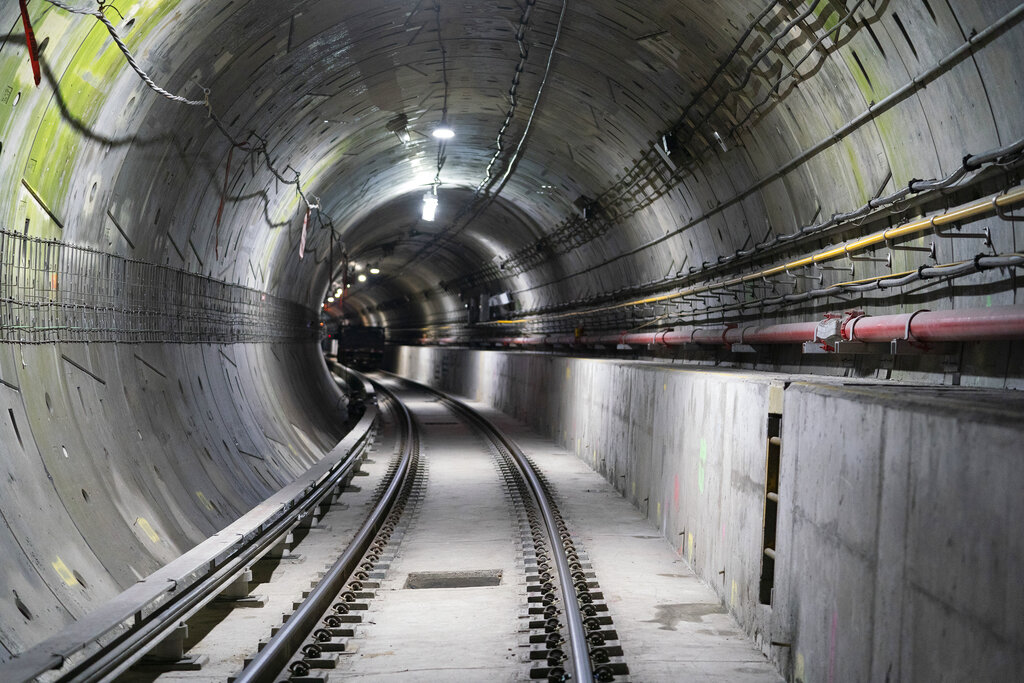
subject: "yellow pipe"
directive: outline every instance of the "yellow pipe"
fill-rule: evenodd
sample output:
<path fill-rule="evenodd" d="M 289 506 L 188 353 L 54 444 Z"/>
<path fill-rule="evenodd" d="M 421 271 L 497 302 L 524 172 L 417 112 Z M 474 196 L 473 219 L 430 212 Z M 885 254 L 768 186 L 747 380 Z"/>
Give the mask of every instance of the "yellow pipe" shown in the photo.
<path fill-rule="evenodd" d="M 905 271 L 898 273 L 891 273 L 883 275 L 837 283 L 829 286 L 829 288 L 835 288 L 868 283 L 880 280 L 901 277 L 915 273 L 916 269 L 915 270 Z M 963 262 L 956 263 L 947 265 L 958 265 Z"/>
<path fill-rule="evenodd" d="M 847 255 L 886 241 L 922 232 L 931 228 L 954 223 L 1017 204 L 1024 201 L 1024 185 L 944 213 L 917 220 L 898 227 L 890 228 L 836 247 L 778 266 L 713 284 L 694 287 L 671 294 L 661 295 L 580 312 L 570 312 L 548 317 L 554 319 L 596 313 L 626 307 L 649 304 L 706 292 L 716 288 L 732 286 L 784 273 L 792 269 L 800 268 Z M 520 324 L 524 319 L 494 321 L 499 324 Z"/>

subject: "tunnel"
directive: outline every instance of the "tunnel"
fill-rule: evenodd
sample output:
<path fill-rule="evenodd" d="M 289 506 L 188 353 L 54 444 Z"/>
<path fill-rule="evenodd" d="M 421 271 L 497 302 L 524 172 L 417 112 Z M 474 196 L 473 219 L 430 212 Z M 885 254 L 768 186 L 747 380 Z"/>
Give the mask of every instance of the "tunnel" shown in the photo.
<path fill-rule="evenodd" d="M 339 342 L 355 329 L 383 329 L 380 369 L 476 401 L 574 458 L 695 577 L 755 656 L 788 681 L 1013 680 L 1024 667 L 1024 552 L 1019 525 L 1024 516 L 1024 308 L 1020 267 L 1024 264 L 1024 5 L 1010 0 L 588 0 L 351 0 L 111 0 L 8 0 L 0 13 L 8 30 L 0 53 L 0 422 L 0 671 L 225 528 L 319 464 L 353 428 L 345 386 L 332 373 Z M 690 680 L 684 667 L 651 679 Z"/>

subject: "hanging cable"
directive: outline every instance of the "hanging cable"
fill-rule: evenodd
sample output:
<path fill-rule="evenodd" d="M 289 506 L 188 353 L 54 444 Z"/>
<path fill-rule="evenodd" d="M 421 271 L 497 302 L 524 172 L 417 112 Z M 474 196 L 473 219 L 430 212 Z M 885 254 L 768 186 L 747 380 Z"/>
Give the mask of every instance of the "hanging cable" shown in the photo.
<path fill-rule="evenodd" d="M 720 257 L 714 263 L 707 263 L 686 275 L 677 274 L 671 281 L 687 280 L 724 268 L 737 261 L 758 255 L 767 250 L 848 224 L 854 224 L 879 211 L 897 211 L 914 197 L 965 186 L 984 168 L 994 166 L 1012 168 L 1024 162 L 1024 137 L 1005 146 L 964 157 L 960 166 L 945 176 L 937 179 L 914 179 L 894 192 L 883 196 L 880 191 L 872 199 L 855 209 L 834 214 L 822 221 L 798 227 L 793 232 L 773 235 L 769 232 L 763 241 Z M 585 270 L 532 286 L 519 292 L 550 286 L 569 278 L 584 274 L 659 245 L 685 232 L 729 204 L 725 202 L 714 209 L 692 219 L 678 228 L 589 267 Z M 525 272 L 536 264 L 531 259 L 538 253 L 537 242 L 523 247 L 509 255 L 503 265 L 505 270 L 517 274 Z M 545 239 L 547 245 L 557 244 L 556 238 L 571 231 L 575 223 L 570 220 L 564 222 Z M 490 270 L 490 265 L 464 277 L 485 278 Z M 552 253 L 565 253 L 556 249 Z"/>
<path fill-rule="evenodd" d="M 514 34 L 519 52 L 519 60 L 508 92 L 509 96 L 509 109 L 496 137 L 496 150 L 485 170 L 485 176 L 476 189 L 475 196 L 488 192 L 497 180 L 492 171 L 501 156 L 506 150 L 504 142 L 505 135 L 511 125 L 519 102 L 518 89 L 521 77 L 524 72 L 529 52 L 525 39 L 533 8 L 536 4 L 536 0 L 527 0 L 525 7 L 520 16 L 519 24 Z"/>
<path fill-rule="evenodd" d="M 464 230 L 495 201 L 509 180 L 518 162 L 534 120 L 544 88 L 548 80 L 555 53 L 564 23 L 568 0 L 562 0 L 561 9 L 553 40 L 549 52 L 542 80 L 540 84 L 525 128 L 496 190 L 485 195 L 481 193 L 479 188 L 469 200 L 465 202 L 449 225 L 437 235 L 433 242 L 420 250 L 410 261 L 420 259 L 429 248 L 438 249 Z M 470 214 L 461 226 L 457 224 L 466 214 Z M 481 196 L 485 196 L 485 201 L 480 205 Z"/>
<path fill-rule="evenodd" d="M 169 92 L 156 84 L 150 76 L 139 66 L 131 52 L 121 38 L 113 25 L 102 12 L 104 4 L 98 3 L 98 9 L 82 9 L 72 7 L 58 0 L 44 0 L 50 4 L 69 13 L 92 16 L 105 25 L 112 39 L 123 54 L 127 62 L 148 87 L 162 96 L 170 100 L 192 106 L 209 106 L 208 97 L 203 100 L 192 100 Z"/>
<path fill-rule="evenodd" d="M 449 85 L 446 58 L 446 51 L 441 32 L 441 6 L 439 0 L 435 0 L 434 5 L 438 45 L 440 50 L 442 63 L 443 96 L 442 117 L 442 123 L 447 124 Z M 446 161 L 446 152 L 447 140 L 440 137 L 437 155 L 436 172 L 433 184 L 435 193 L 437 188 L 441 183 L 440 177 Z"/>
<path fill-rule="evenodd" d="M 102 23 L 132 69 L 149 88 L 166 99 L 189 106 L 204 107 L 218 130 L 231 145 L 232 149 L 239 148 L 248 151 L 252 158 L 261 159 L 264 165 L 279 182 L 294 186 L 297 193 L 307 207 L 304 223 L 308 222 L 310 209 L 316 211 L 317 225 L 330 228 L 333 240 L 334 222 L 330 216 L 322 212 L 319 200 L 311 201 L 306 195 L 301 183 L 301 173 L 288 164 L 284 171 L 291 171 L 295 176 L 290 179 L 274 166 L 269 153 L 266 139 L 252 130 L 244 140 L 237 139 L 216 114 L 210 100 L 211 90 L 199 83 L 203 93 L 203 100 L 194 100 L 170 92 L 156 84 L 146 71 L 142 69 L 110 20 L 102 12 L 108 8 L 118 11 L 108 4 L 98 0 L 96 9 L 86 9 L 73 7 L 59 0 L 44 0 L 49 4 L 69 13 L 93 17 Z M 223 204 L 222 198 L 217 220 L 218 227 Z M 28 16 L 26 11 L 23 16 L 27 26 Z M 219 239 L 214 251 L 219 252 Z M 447 107 L 447 80 L 446 82 L 446 105 Z M 30 56 L 34 57 L 30 44 Z M 228 165 L 230 168 L 230 150 Z M 227 184 L 225 177 L 225 189 Z"/>
<path fill-rule="evenodd" d="M 496 198 L 501 192 L 509 180 L 516 167 L 530 131 L 545 87 L 547 83 L 558 43 L 560 38 L 567 9 L 567 0 L 562 0 L 561 9 L 555 34 L 549 52 L 543 77 L 539 87 L 524 130 L 500 183 L 492 196 Z"/>
<path fill-rule="evenodd" d="M 868 236 L 784 264 L 737 276 L 727 280 L 696 285 L 680 291 L 644 297 L 637 300 L 614 304 L 595 310 L 605 310 L 664 302 L 688 296 L 706 294 L 717 289 L 725 289 L 755 282 L 834 259 L 848 257 L 852 252 L 864 250 L 897 238 L 918 234 L 927 230 L 968 218 L 984 215 L 1024 203 L 1024 186 L 938 214 L 886 229 Z M 606 299 L 616 295 L 637 296 L 638 292 L 628 290 L 624 292 L 607 293 L 590 299 Z M 537 311 L 520 311 L 520 317 L 537 316 L 548 319 L 548 314 Z M 999 155 L 992 157 L 992 152 L 977 156 L 998 159 Z M 797 301 L 793 297 L 802 295 L 788 295 L 787 301 Z M 1023 140 L 1010 148 L 1024 145 Z M 550 286 L 550 282 L 539 286 Z M 556 318 L 563 315 L 552 315 Z"/>

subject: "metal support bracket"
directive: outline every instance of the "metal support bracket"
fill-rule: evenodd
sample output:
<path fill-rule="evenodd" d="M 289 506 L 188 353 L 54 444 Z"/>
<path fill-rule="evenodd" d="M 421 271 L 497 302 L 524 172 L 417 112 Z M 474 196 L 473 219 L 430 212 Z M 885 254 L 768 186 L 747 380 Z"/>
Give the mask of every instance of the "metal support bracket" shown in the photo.
<path fill-rule="evenodd" d="M 947 382 L 954 386 L 959 386 L 961 381 L 961 363 L 959 354 L 949 354 L 944 359 L 942 366 L 944 375 L 943 380 L 945 384 Z"/>
<path fill-rule="evenodd" d="M 302 554 L 293 554 L 290 549 L 294 542 L 294 536 L 290 531 L 260 560 L 284 560 L 296 562 L 303 559 Z"/>
<path fill-rule="evenodd" d="M 803 353 L 808 354 L 860 355 L 868 355 L 873 354 L 881 356 L 885 354 L 886 348 L 884 344 L 872 344 L 855 341 L 844 341 L 840 340 L 832 341 L 817 340 L 803 343 Z"/>
<path fill-rule="evenodd" d="M 941 231 L 936 231 L 936 234 L 941 237 L 954 239 L 971 238 L 982 239 L 988 248 L 993 248 L 993 244 L 991 234 L 991 228 L 985 227 L 980 233 L 968 232 L 960 232 L 960 223 L 953 224 L 955 232 Z"/>
<path fill-rule="evenodd" d="M 808 341 L 802 343 L 802 353 L 807 354 L 824 354 L 833 353 L 832 347 L 828 346 L 826 343 L 819 341 Z"/>
<path fill-rule="evenodd" d="M 234 607 L 263 607 L 266 603 L 265 596 L 253 595 L 248 594 L 250 589 L 249 585 L 252 580 L 252 570 L 247 568 L 230 583 L 226 587 L 215 600 L 215 602 L 229 604 Z"/>
<path fill-rule="evenodd" d="M 879 353 L 881 350 L 878 345 L 874 345 L 862 342 L 852 341 L 837 341 L 834 345 L 835 353 L 840 354 L 852 354 L 865 355 L 873 353 Z"/>
<path fill-rule="evenodd" d="M 146 671 L 199 671 L 208 660 L 205 655 L 195 656 L 186 655 L 184 645 L 188 635 L 188 625 L 182 621 L 167 637 L 154 647 L 138 662 L 131 668 Z"/>

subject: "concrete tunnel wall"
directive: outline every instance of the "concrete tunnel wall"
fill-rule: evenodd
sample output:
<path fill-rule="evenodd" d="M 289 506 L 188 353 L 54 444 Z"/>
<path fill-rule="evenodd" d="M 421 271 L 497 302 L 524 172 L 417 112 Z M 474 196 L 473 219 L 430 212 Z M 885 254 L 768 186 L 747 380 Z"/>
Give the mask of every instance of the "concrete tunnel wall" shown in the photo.
<path fill-rule="evenodd" d="M 470 225 L 453 219 L 486 174 L 514 78 L 529 104 L 544 77 L 544 58 L 560 25 L 558 3 L 539 3 L 526 35 L 532 57 L 521 71 L 514 29 L 522 11 L 518 4 L 446 3 L 435 14 L 428 2 L 122 1 L 108 15 L 144 68 L 171 92 L 209 100 L 233 136 L 261 135 L 278 171 L 301 173 L 306 192 L 323 200 L 323 216 L 315 212 L 304 258 L 297 257 L 306 203 L 250 149 L 233 151 L 204 108 L 167 101 L 145 88 L 97 21 L 33 0 L 29 4 L 44 77 L 35 85 L 17 2 L 0 7 L 9 34 L 0 46 L 0 204 L 3 303 L 21 307 L 18 320 L 4 307 L 0 340 L 1 571 L 0 660 L 23 650 L 222 525 L 309 464 L 337 438 L 337 395 L 312 345 L 266 342 L 283 330 L 305 332 L 336 276 L 341 242 L 361 264 L 380 263 L 387 281 L 358 285 L 333 314 L 382 324 L 407 337 L 467 332 L 465 300 L 511 291 L 519 311 L 570 310 L 626 297 L 632 287 L 670 288 L 669 276 L 702 279 L 705 267 L 770 235 L 782 235 L 922 178 L 940 177 L 960 167 L 964 158 L 1022 137 L 1020 57 L 1024 49 L 1018 0 L 747 2 L 589 0 L 570 4 L 550 79 L 524 154 L 497 202 Z M 166 275 L 170 287 L 148 301 L 129 301 L 121 309 L 142 314 L 104 322 L 101 269 L 90 261 L 32 289 L 10 272 L 20 245 L 41 240 L 114 255 Z M 1011 274 L 993 270 L 946 286 L 849 302 L 873 313 L 1019 303 L 1019 287 Z M 214 344 L 250 309 L 177 307 L 197 283 L 214 290 L 224 283 L 307 310 L 265 315 L 249 337 Z M 431 132 L 446 104 L 459 131 L 443 169 L 440 219 L 433 229 L 416 221 L 417 206 L 435 174 Z M 1020 345 L 965 351 L 984 360 L 983 382 L 1019 386 Z M 950 197 L 929 198 L 929 212 L 1019 183 L 1019 172 L 1008 167 Z M 1021 252 L 1024 225 L 990 217 L 967 226 L 970 233 L 991 227 L 994 252 Z M 679 504 L 699 568 L 711 534 L 684 496 Z M 177 328 L 136 345 L 140 330 L 198 318 L 213 320 L 187 345 Z M 954 239 L 940 244 L 941 261 L 971 259 L 978 243 Z M 913 270 L 927 261 L 922 251 L 893 251 L 893 270 Z M 501 404 L 523 411 L 549 398 L 522 395 L 510 384 Z M 729 435 L 755 467 L 762 433 Z M 622 317 L 587 325 L 632 329 L 648 314 L 624 307 Z M 575 200 L 596 197 L 607 220 L 581 221 Z M 834 238 L 809 234 L 785 253 L 802 256 Z M 668 130 L 680 147 L 666 166 L 653 150 Z M 517 331 L 573 330 L 575 320 L 524 323 Z M 505 139 L 509 146 L 523 134 L 530 107 L 520 106 Z M 405 115 L 414 142 L 401 144 L 387 125 Z M 805 55 L 806 65 L 773 90 L 771 78 Z M 858 264 L 858 278 L 887 273 L 879 261 Z M 897 212 L 864 224 L 864 232 L 902 219 Z M 121 282 L 128 291 L 150 287 L 142 275 Z M 805 651 L 807 671 L 821 672 L 821 658 Z M 646 481 L 652 490 L 670 481 L 651 471 Z M 782 308 L 773 317 L 818 317 Z M 715 581 L 715 555 L 701 571 Z M 823 607 L 817 618 L 824 633 L 831 624 Z M 983 43 L 962 46 L 995 26 Z"/>
<path fill-rule="evenodd" d="M 401 375 L 480 401 L 512 414 L 589 464 L 654 523 L 674 548 L 719 597 L 761 649 L 792 681 L 1010 680 L 1024 667 L 1024 596 L 1019 579 L 1024 568 L 1024 546 L 1015 525 L 1024 513 L 1019 445 L 1024 435 L 1019 404 L 979 391 L 893 385 L 527 353 L 400 347 L 392 355 L 393 368 Z M 760 602 L 769 413 L 781 414 L 781 457 L 774 593 L 770 607 Z"/>
<path fill-rule="evenodd" d="M 311 465 L 339 440 L 346 415 L 344 400 L 337 388 L 315 379 L 327 375 L 322 356 L 314 346 L 293 344 L 181 345 L 75 344 L 67 345 L 0 345 L 0 512 L 5 523 L 0 528 L 0 661 L 24 650 L 110 598 L 239 517 Z"/>

